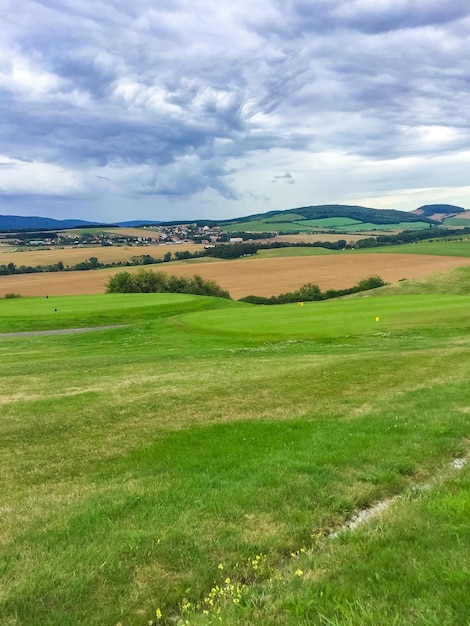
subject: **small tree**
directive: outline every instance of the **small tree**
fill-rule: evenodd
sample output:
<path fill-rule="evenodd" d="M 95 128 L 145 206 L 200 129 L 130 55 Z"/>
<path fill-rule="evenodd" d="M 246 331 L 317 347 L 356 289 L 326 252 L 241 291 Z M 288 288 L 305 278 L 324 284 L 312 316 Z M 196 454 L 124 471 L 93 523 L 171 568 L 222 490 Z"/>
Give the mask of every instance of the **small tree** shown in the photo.
<path fill-rule="evenodd" d="M 109 278 L 106 290 L 109 293 L 129 293 L 134 292 L 135 288 L 133 277 L 129 272 L 122 272 L 112 277 Z"/>

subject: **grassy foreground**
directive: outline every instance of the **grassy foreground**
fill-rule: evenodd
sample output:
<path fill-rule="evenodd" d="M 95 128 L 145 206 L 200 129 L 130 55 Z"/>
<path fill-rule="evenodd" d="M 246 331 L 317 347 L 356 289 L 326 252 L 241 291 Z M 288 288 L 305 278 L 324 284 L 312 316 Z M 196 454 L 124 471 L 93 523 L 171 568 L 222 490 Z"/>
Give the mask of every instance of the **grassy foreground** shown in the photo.
<path fill-rule="evenodd" d="M 469 471 L 449 469 L 451 460 L 466 455 L 470 421 L 469 355 L 470 295 L 414 295 L 309 303 L 266 308 L 210 298 L 164 294 L 111 294 L 103 296 L 0 300 L 0 333 L 120 324 L 125 327 L 68 335 L 1 337 L 0 498 L 0 623 L 9 626 L 181 624 L 468 624 L 470 563 Z M 377 519 L 351 533 L 331 537 L 356 511 L 393 496 L 401 496 Z"/>

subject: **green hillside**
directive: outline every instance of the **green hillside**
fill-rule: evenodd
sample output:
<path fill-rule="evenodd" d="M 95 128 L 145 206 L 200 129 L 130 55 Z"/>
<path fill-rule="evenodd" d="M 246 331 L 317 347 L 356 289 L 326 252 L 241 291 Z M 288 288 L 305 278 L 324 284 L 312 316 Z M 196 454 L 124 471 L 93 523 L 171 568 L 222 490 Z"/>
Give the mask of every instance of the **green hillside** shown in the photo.
<path fill-rule="evenodd" d="M 358 206 L 340 205 L 321 205 L 317 206 L 302 207 L 283 211 L 273 211 L 262 214 L 253 215 L 228 221 L 219 222 L 220 226 L 227 232 L 233 232 L 242 230 L 258 232 L 275 231 L 290 232 L 294 231 L 313 232 L 317 230 L 342 230 L 349 232 L 354 232 L 354 230 L 391 229 L 394 225 L 398 230 L 404 227 L 417 227 L 424 228 L 435 222 L 425 217 L 406 212 L 393 210 L 382 210 Z"/>
<path fill-rule="evenodd" d="M 463 267 L 459 267 L 452 270 L 435 274 L 419 279 L 408 279 L 376 289 L 370 292 L 361 292 L 350 297 L 358 298 L 369 297 L 375 297 L 393 295 L 441 294 L 470 295 L 470 265 Z"/>
<path fill-rule="evenodd" d="M 453 217 L 445 218 L 442 220 L 445 226 L 470 226 L 470 219 L 462 216 L 460 217 Z M 468 216 L 470 212 L 468 211 L 463 212 Z"/>

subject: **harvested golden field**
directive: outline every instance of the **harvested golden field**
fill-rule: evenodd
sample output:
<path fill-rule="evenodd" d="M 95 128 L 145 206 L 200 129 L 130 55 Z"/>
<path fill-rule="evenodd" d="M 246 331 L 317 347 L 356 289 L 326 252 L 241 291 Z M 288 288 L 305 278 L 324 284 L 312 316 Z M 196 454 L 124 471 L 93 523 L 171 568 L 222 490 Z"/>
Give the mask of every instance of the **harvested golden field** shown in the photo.
<path fill-rule="evenodd" d="M 110 263 L 122 261 L 130 261 L 134 256 L 149 255 L 155 258 L 162 258 L 165 253 L 169 252 L 173 254 L 177 251 L 186 251 L 194 252 L 203 249 L 203 244 L 180 244 L 176 245 L 136 246 L 100 246 L 56 248 L 39 250 L 35 249 L 24 251 L 14 251 L 0 249 L 0 265 L 6 265 L 12 261 L 17 267 L 22 265 L 31 266 L 55 264 L 61 261 L 68 267 L 87 260 L 91 257 L 96 257 L 100 263 Z"/>
<path fill-rule="evenodd" d="M 296 289 L 309 282 L 319 285 L 321 289 L 351 287 L 361 279 L 377 274 L 387 282 L 393 283 L 403 278 L 418 278 L 460 266 L 469 265 L 469 259 L 460 257 L 443 257 L 432 255 L 385 254 L 381 253 L 351 254 L 325 256 L 270 258 L 263 259 L 247 258 L 231 261 L 218 261 L 203 263 L 190 262 L 150 266 L 146 268 L 187 277 L 196 273 L 207 279 L 213 279 L 230 292 L 232 297 L 237 298 L 252 294 L 266 296 L 275 295 Z M 64 295 L 103 293 L 109 277 L 123 270 L 115 268 L 105 270 L 0 276 L 0 297 L 10 292 L 26 296 Z M 132 272 L 139 268 L 126 268 Z"/>

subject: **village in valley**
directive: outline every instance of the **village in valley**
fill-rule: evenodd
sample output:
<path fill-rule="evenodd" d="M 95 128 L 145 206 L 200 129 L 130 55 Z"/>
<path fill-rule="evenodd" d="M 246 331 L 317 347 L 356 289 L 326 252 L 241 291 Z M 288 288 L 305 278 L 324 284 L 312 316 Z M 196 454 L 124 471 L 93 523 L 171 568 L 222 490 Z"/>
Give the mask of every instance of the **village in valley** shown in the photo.
<path fill-rule="evenodd" d="M 233 237 L 218 226 L 198 225 L 198 223 L 157 226 L 143 226 L 139 228 L 126 229 L 112 226 L 99 228 L 77 229 L 55 231 L 29 232 L 25 231 L 12 233 L 5 233 L 1 235 L 0 243 L 9 245 L 14 244 L 31 247 L 107 246 L 124 245 L 148 246 L 188 244 L 198 244 L 235 243 L 243 241 L 241 237 Z"/>

